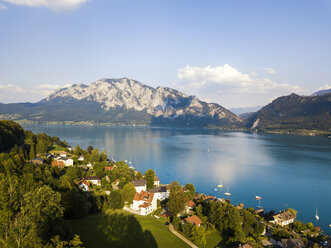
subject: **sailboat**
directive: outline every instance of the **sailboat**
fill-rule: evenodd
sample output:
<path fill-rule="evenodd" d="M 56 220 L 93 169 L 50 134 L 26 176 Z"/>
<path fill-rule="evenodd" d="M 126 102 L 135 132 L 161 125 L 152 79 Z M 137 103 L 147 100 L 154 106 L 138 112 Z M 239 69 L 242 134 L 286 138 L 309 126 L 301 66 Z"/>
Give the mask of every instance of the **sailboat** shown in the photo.
<path fill-rule="evenodd" d="M 257 205 L 256 207 L 261 209 L 262 208 L 264 207 L 260 205 L 262 204 L 260 202 L 262 198 L 263 197 L 257 196 L 255 196 L 255 199 L 259 201 L 258 207 Z"/>
<path fill-rule="evenodd" d="M 319 219 L 318 212 L 318 208 L 316 208 L 316 213 L 315 217 L 318 222 Z"/>

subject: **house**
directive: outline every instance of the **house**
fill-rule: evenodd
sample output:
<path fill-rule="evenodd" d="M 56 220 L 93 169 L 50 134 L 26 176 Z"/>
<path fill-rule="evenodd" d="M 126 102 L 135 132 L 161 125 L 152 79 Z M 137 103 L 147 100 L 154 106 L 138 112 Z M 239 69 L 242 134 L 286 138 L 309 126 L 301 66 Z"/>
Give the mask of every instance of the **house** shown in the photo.
<path fill-rule="evenodd" d="M 191 216 L 186 218 L 185 217 L 184 221 L 195 225 L 198 227 L 199 227 L 202 222 L 198 216 L 194 215 Z"/>
<path fill-rule="evenodd" d="M 154 194 L 157 200 L 163 201 L 164 200 L 168 198 L 169 198 L 170 193 L 169 190 L 168 190 L 166 185 L 161 185 L 163 186 L 159 186 L 152 189 L 147 192 L 155 193 Z"/>
<path fill-rule="evenodd" d="M 273 215 L 274 220 L 269 222 L 279 225 L 284 226 L 285 226 L 291 223 L 293 223 L 294 219 L 295 219 L 295 215 L 288 210 L 287 211 L 283 211 L 283 212 L 274 216 Z"/>
<path fill-rule="evenodd" d="M 159 186 L 160 184 L 160 180 L 158 176 L 155 176 L 154 179 L 154 186 Z"/>
<path fill-rule="evenodd" d="M 88 162 L 90 163 L 87 163 L 87 167 L 92 167 L 92 163 Z"/>
<path fill-rule="evenodd" d="M 115 167 L 113 166 L 106 166 L 105 165 L 104 170 L 109 171 L 110 171 Z"/>
<path fill-rule="evenodd" d="M 130 207 L 135 210 L 141 215 L 147 215 L 157 209 L 157 200 L 153 193 L 144 191 L 140 191 L 142 192 L 136 192 L 135 196 L 134 197 L 133 202 Z"/>
<path fill-rule="evenodd" d="M 100 177 L 96 176 L 92 176 L 88 177 L 85 177 L 84 180 L 85 181 L 89 182 L 95 185 L 101 185 L 101 182 Z"/>
<path fill-rule="evenodd" d="M 136 192 L 140 193 L 142 191 L 146 191 L 146 189 L 147 181 L 144 179 L 140 180 L 136 179 L 137 180 L 132 181 L 132 183 L 134 186 L 136 190 Z"/>
<path fill-rule="evenodd" d="M 35 158 L 29 161 L 34 164 L 39 164 L 37 165 L 44 163 L 44 160 L 41 158 Z"/>
<path fill-rule="evenodd" d="M 51 167 L 58 167 L 62 169 L 62 167 L 63 169 L 65 165 L 63 161 L 58 161 L 54 160 L 56 161 L 52 161 L 51 165 L 53 166 Z"/>
<path fill-rule="evenodd" d="M 305 246 L 302 240 L 300 239 L 281 239 L 282 247 L 287 248 L 304 248 Z"/>
<path fill-rule="evenodd" d="M 73 166 L 73 159 L 67 157 L 63 157 L 57 160 L 58 161 L 64 161 L 62 162 L 66 165 L 64 166 Z"/>
<path fill-rule="evenodd" d="M 84 157 L 83 156 L 79 156 L 81 157 L 78 157 L 78 161 L 84 161 Z"/>
<path fill-rule="evenodd" d="M 63 158 L 67 157 L 67 153 L 64 151 L 62 151 L 59 153 L 61 158 L 62 156 Z"/>
<path fill-rule="evenodd" d="M 186 202 L 185 206 L 185 210 L 188 214 L 192 209 L 193 211 L 193 207 L 194 208 L 196 204 L 191 200 L 187 202 Z"/>
<path fill-rule="evenodd" d="M 273 244 L 269 241 L 265 239 L 264 238 L 261 242 L 262 246 L 265 247 L 273 247 Z"/>
<path fill-rule="evenodd" d="M 77 184 L 79 187 L 83 189 L 83 191 L 89 191 L 90 184 L 91 183 L 83 180 L 80 180 Z"/>

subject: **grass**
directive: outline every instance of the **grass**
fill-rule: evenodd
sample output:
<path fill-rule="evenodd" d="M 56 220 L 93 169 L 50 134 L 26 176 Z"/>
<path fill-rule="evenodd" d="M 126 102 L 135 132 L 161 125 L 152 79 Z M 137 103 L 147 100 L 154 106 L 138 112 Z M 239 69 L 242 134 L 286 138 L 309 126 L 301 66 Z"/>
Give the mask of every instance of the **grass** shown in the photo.
<path fill-rule="evenodd" d="M 64 151 L 67 149 L 58 145 L 52 145 L 50 146 L 49 146 L 47 150 L 50 152 L 59 151 Z"/>
<path fill-rule="evenodd" d="M 121 210 L 122 211 L 115 211 L 105 214 L 98 214 L 90 215 L 84 218 L 70 221 L 69 222 L 72 228 L 73 232 L 79 234 L 82 241 L 84 243 L 84 247 L 89 248 L 118 247 L 124 248 L 129 247 L 174 248 L 190 247 L 173 234 L 170 231 L 161 218 L 157 219 L 151 216 L 144 216 L 134 215 Z"/>
<path fill-rule="evenodd" d="M 221 242 L 222 238 L 219 233 L 220 232 L 216 231 L 215 232 L 208 234 L 207 233 L 206 240 L 206 244 L 204 245 L 199 246 L 202 248 L 212 248 L 217 247 L 217 245 Z"/>

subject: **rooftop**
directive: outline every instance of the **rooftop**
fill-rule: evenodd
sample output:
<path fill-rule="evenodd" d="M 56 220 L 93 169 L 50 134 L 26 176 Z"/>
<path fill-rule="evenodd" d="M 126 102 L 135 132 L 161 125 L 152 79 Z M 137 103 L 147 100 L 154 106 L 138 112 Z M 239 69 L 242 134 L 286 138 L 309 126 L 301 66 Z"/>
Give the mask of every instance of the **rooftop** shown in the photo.
<path fill-rule="evenodd" d="M 153 193 L 166 192 L 167 192 L 167 187 L 164 185 L 160 186 L 159 186 L 149 190 L 149 192 Z"/>
<path fill-rule="evenodd" d="M 142 186 L 146 186 L 147 182 L 145 179 L 140 180 L 136 179 L 137 180 L 133 180 L 132 183 L 135 187 Z"/>
<path fill-rule="evenodd" d="M 185 221 L 190 223 L 192 224 L 196 224 L 194 225 L 199 226 L 202 222 L 198 216 L 194 215 L 191 216 L 184 219 Z"/>
<path fill-rule="evenodd" d="M 133 200 L 138 201 L 143 201 L 152 202 L 154 195 L 154 193 L 142 191 L 140 193 L 136 192 L 136 193 Z"/>

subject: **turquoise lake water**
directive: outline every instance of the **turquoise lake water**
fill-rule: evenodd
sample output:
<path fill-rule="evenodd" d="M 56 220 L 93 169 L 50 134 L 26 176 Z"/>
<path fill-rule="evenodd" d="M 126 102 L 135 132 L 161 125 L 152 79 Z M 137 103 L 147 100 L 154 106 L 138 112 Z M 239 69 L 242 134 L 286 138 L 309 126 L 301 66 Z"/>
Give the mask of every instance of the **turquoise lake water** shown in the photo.
<path fill-rule="evenodd" d="M 37 133 L 43 132 L 65 139 L 73 148 L 78 144 L 84 148 L 90 145 L 106 152 L 116 160 L 126 160 L 139 171 L 143 172 L 150 168 L 155 170 L 162 183 L 168 183 L 177 179 L 181 184 L 193 183 L 197 191 L 223 198 L 226 198 L 224 192 L 228 190 L 232 193 L 230 197 L 232 204 L 244 203 L 245 207 L 254 207 L 259 204 L 255 199 L 256 194 L 262 197 L 261 205 L 267 210 L 273 210 L 278 211 L 288 207 L 298 210 L 298 217 L 301 221 L 310 222 L 322 227 L 326 234 L 331 234 L 331 228 L 327 226 L 331 223 L 331 139 L 323 137 L 314 137 L 271 134 L 259 134 L 246 132 L 226 131 L 207 129 L 162 128 L 138 127 L 75 126 L 27 126 L 23 127 Z M 314 218 L 317 207 L 320 218 L 318 222 Z M 223 189 L 215 191 L 218 184 L 224 185 Z"/>

